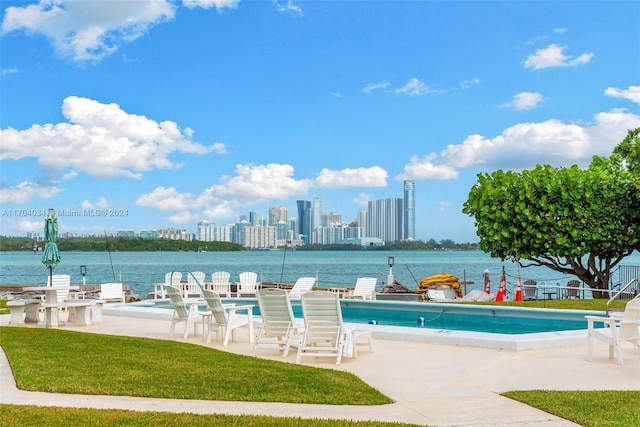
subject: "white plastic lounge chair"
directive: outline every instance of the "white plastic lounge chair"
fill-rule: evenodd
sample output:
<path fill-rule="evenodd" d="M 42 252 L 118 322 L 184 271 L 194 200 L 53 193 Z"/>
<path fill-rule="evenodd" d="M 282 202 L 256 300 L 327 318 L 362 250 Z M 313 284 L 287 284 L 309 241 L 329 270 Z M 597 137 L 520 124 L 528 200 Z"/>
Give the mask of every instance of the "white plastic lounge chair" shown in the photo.
<path fill-rule="evenodd" d="M 306 356 L 316 357 L 320 356 L 335 357 L 338 366 L 341 362 L 346 334 L 344 328 L 338 293 L 323 291 L 312 291 L 301 294 L 301 300 L 305 330 L 297 352 L 296 363 L 300 363 L 301 357 Z"/>
<path fill-rule="evenodd" d="M 185 327 L 183 337 L 185 340 L 188 336 L 190 324 L 194 324 L 194 334 L 197 334 L 197 323 L 203 318 L 197 310 L 197 306 L 185 304 L 181 293 L 179 289 L 173 286 L 167 285 L 165 287 L 165 291 L 168 297 L 169 297 L 174 308 L 173 316 L 169 333 L 169 336 L 173 336 L 173 334 L 176 324 L 180 322 L 185 322 Z"/>
<path fill-rule="evenodd" d="M 210 343 L 211 330 L 215 328 L 218 339 L 220 338 L 220 334 L 224 333 L 223 345 L 225 346 L 229 343 L 229 338 L 233 339 L 234 330 L 243 326 L 247 326 L 249 331 L 249 342 L 254 343 L 252 312 L 254 305 L 243 305 L 239 306 L 233 305 L 223 305 L 219 295 L 211 290 L 204 290 L 203 294 L 208 306 L 210 312 L 204 315 L 210 315 L 211 320 L 207 326 L 206 342 Z M 247 315 L 241 315 L 237 313 L 239 311 L 246 311 Z"/>
<path fill-rule="evenodd" d="M 354 289 L 346 292 L 343 296 L 343 298 L 355 299 L 372 300 L 376 299 L 375 289 L 378 278 L 362 277 L 357 279 L 356 284 Z"/>
<path fill-rule="evenodd" d="M 537 282 L 534 280 L 525 280 L 522 287 L 523 291 L 523 300 L 537 300 Z"/>
<path fill-rule="evenodd" d="M 208 289 L 219 294 L 221 296 L 230 297 L 231 295 L 230 273 L 225 271 L 219 271 L 212 273 L 212 281 Z"/>
<path fill-rule="evenodd" d="M 298 278 L 296 282 L 292 288 L 289 292 L 289 297 L 294 298 L 300 298 L 300 295 L 305 292 L 311 291 L 316 282 L 316 278 L 312 277 L 302 277 Z"/>
<path fill-rule="evenodd" d="M 246 295 L 255 296 L 258 288 L 257 273 L 253 272 L 244 272 L 239 274 L 239 282 L 237 285 L 237 289 L 236 296 L 241 297 L 242 295 Z"/>
<path fill-rule="evenodd" d="M 300 363 L 301 356 L 325 356 L 336 357 L 336 364 L 340 365 L 343 354 L 348 357 L 357 357 L 357 344 L 364 342 L 368 346 L 370 351 L 373 351 L 371 331 L 346 330 L 343 323 L 340 302 L 338 293 L 326 291 L 311 291 L 301 294 L 301 301 L 305 328 L 303 336 L 298 347 L 296 363 Z"/>
<path fill-rule="evenodd" d="M 257 299 L 263 323 L 253 346 L 252 355 L 255 355 L 258 346 L 275 346 L 283 351 L 283 357 L 287 356 L 294 339 L 294 335 L 299 334 L 305 329 L 302 325 L 297 325 L 292 309 L 287 291 L 283 289 L 271 288 L 266 288 L 257 291 Z"/>
<path fill-rule="evenodd" d="M 102 283 L 100 286 L 99 299 L 108 302 L 125 302 L 125 294 L 122 283 Z"/>
<path fill-rule="evenodd" d="M 205 277 L 205 273 L 200 271 L 196 271 L 194 272 L 189 272 L 186 274 L 187 282 L 184 288 L 184 296 L 187 297 L 193 296 L 200 297 L 202 296 L 202 290 L 204 286 Z"/>
<path fill-rule="evenodd" d="M 609 343 L 609 358 L 614 358 L 614 353 L 618 364 L 624 364 L 621 346 L 621 341 L 628 341 L 634 344 L 636 354 L 638 354 L 640 349 L 640 297 L 637 297 L 627 303 L 624 312 L 621 317 L 619 316 L 602 317 L 598 316 L 584 316 L 588 321 L 588 360 L 591 361 L 593 354 L 593 340 L 596 339 Z M 594 328 L 594 323 L 604 322 L 605 328 Z"/>
<path fill-rule="evenodd" d="M 63 287 L 70 287 L 70 275 L 59 274 L 55 274 L 51 276 L 47 276 L 46 286 Z M 57 301 L 60 303 L 65 302 L 69 297 L 69 289 L 61 289 L 56 292 L 57 297 Z"/>
<path fill-rule="evenodd" d="M 163 286 L 159 289 L 160 297 L 165 298 L 167 297 L 166 290 L 165 291 L 166 286 L 172 286 L 180 290 L 181 290 L 181 286 L 182 274 L 183 273 L 175 271 L 171 272 L 165 274 L 165 278 Z"/>

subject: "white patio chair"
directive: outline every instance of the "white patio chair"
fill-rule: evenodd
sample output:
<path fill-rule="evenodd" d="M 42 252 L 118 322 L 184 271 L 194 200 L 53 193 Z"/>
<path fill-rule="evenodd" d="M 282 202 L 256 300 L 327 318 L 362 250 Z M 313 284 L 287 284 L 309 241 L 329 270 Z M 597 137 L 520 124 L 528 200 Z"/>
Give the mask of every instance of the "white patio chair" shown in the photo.
<path fill-rule="evenodd" d="M 172 320 L 169 333 L 170 338 L 172 336 L 177 323 L 182 322 L 186 323 L 183 335 L 184 339 L 188 338 L 189 330 L 189 325 L 194 324 L 194 334 L 197 334 L 197 324 L 202 318 L 201 314 L 198 311 L 196 305 L 189 304 L 189 305 L 184 302 L 181 291 L 177 288 L 173 286 L 167 285 L 165 288 L 166 293 L 169 297 L 174 308 Z"/>
<path fill-rule="evenodd" d="M 207 327 L 206 342 L 210 344 L 211 332 L 215 328 L 218 339 L 223 332 L 223 345 L 226 346 L 230 338 L 233 339 L 234 330 L 243 326 L 248 326 L 249 342 L 254 343 L 252 312 L 254 305 L 250 304 L 238 306 L 233 304 L 229 305 L 223 305 L 219 295 L 211 290 L 204 290 L 203 294 L 208 306 L 209 313 L 204 313 L 205 316 L 210 315 L 210 321 Z M 238 314 L 238 311 L 246 311 L 246 315 Z"/>
<path fill-rule="evenodd" d="M 219 296 L 231 297 L 231 292 L 230 273 L 225 271 L 219 271 L 212 273 L 212 283 L 206 288 L 221 295 Z"/>
<path fill-rule="evenodd" d="M 621 341 L 628 341 L 635 345 L 635 353 L 638 354 L 640 349 L 640 297 L 637 297 L 627 303 L 622 317 L 618 316 L 603 317 L 597 316 L 584 316 L 588 321 L 588 342 L 587 357 L 590 362 L 593 356 L 593 340 L 595 339 L 609 343 L 609 359 L 615 357 L 620 365 L 624 364 L 621 346 Z M 596 329 L 593 323 L 603 323 L 606 327 Z"/>
<path fill-rule="evenodd" d="M 305 292 L 311 291 L 316 282 L 316 278 L 312 277 L 301 277 L 296 280 L 296 282 L 289 292 L 289 297 L 294 298 L 300 298 L 300 295 Z"/>
<path fill-rule="evenodd" d="M 362 277 L 357 279 L 356 283 L 355 288 L 344 293 L 343 298 L 353 299 L 374 300 L 376 299 L 375 289 L 377 282 L 377 278 L 366 277 Z"/>
<path fill-rule="evenodd" d="M 294 340 L 294 336 L 300 334 L 304 329 L 303 325 L 298 325 L 294 316 L 287 291 L 283 289 L 271 288 L 266 288 L 257 291 L 257 298 L 261 317 L 263 322 L 253 347 L 252 355 L 256 354 L 258 346 L 274 346 L 283 351 L 283 357 L 287 356 Z"/>
<path fill-rule="evenodd" d="M 246 295 L 255 296 L 259 285 L 257 279 L 257 273 L 253 272 L 244 272 L 239 274 L 239 282 L 237 285 L 236 297 L 241 297 L 242 295 Z"/>
<path fill-rule="evenodd" d="M 343 356 L 357 358 L 357 345 L 362 344 L 369 346 L 369 352 L 373 351 L 372 333 L 368 330 L 347 330 L 343 322 L 339 296 L 337 292 L 323 291 L 312 291 L 301 294 L 301 301 L 305 330 L 299 344 L 295 363 L 300 363 L 301 357 L 306 356 L 316 357 L 321 356 L 336 357 L 336 365 L 340 364 Z"/>
<path fill-rule="evenodd" d="M 184 296 L 187 297 L 193 296 L 200 297 L 203 295 L 202 292 L 204 285 L 205 277 L 205 273 L 200 271 L 193 272 L 189 272 L 186 274 L 187 282 L 185 287 L 184 285 Z"/>

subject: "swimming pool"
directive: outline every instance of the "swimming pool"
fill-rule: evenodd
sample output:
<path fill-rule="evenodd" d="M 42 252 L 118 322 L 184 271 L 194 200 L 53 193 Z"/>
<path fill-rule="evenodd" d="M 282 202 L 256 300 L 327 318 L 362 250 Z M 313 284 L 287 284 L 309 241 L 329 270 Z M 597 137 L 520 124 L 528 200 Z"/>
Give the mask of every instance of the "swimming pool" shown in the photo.
<path fill-rule="evenodd" d="M 500 334 L 527 334 L 532 333 L 583 330 L 588 329 L 584 315 L 604 315 L 603 311 L 561 310 L 507 306 L 489 306 L 468 304 L 380 301 L 341 300 L 343 318 L 345 322 L 352 323 L 431 329 L 464 331 Z M 254 315 L 260 315 L 256 298 L 229 298 L 222 301 L 243 304 L 255 304 Z M 172 309 L 168 300 L 147 300 L 140 304 L 160 308 Z M 299 300 L 291 300 L 294 316 L 301 318 L 302 314 Z M 206 311 L 206 303 L 200 309 Z"/>

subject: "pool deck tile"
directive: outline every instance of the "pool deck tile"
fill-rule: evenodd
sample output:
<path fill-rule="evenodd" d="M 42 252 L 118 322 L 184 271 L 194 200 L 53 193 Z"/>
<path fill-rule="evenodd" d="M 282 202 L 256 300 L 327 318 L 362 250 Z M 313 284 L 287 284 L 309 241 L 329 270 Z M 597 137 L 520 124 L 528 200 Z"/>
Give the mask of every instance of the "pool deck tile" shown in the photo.
<path fill-rule="evenodd" d="M 562 346 L 549 346 L 547 339 L 542 346 L 514 351 L 507 349 L 487 348 L 464 345 L 464 337 L 456 337 L 456 343 L 441 344 L 403 336 L 400 330 L 390 331 L 374 330 L 374 350 L 371 354 L 366 348 L 359 350 L 357 359 L 345 358 L 340 366 L 327 359 L 313 359 L 304 363 L 313 366 L 344 370 L 353 373 L 394 400 L 393 404 L 380 406 L 316 405 L 159 399 L 112 396 L 90 396 L 21 391 L 17 389 L 4 353 L 0 353 L 0 403 L 74 407 L 109 408 L 143 411 L 243 414 L 257 414 L 314 418 L 392 421 L 434 426 L 560 426 L 576 426 L 576 424 L 503 397 L 499 393 L 510 390 L 640 390 L 640 355 L 634 353 L 631 345 L 623 347 L 625 364 L 621 366 L 608 357 L 608 345 L 596 342 L 593 362 L 586 361 L 586 339 L 583 331 L 579 346 L 565 340 Z M 169 320 L 140 318 L 133 322 L 127 316 L 104 314 L 104 322 L 86 327 L 62 326 L 63 329 L 85 332 L 173 340 L 201 345 L 248 356 L 252 351 L 245 330 L 241 328 L 234 341 L 226 347 L 215 341 L 206 345 L 201 334 L 184 340 L 179 333 L 168 338 Z M 258 357 L 295 363 L 295 350 L 285 360 L 277 352 L 265 350 L 258 353 Z M 9 316 L 0 314 L 0 325 L 7 326 Z"/>

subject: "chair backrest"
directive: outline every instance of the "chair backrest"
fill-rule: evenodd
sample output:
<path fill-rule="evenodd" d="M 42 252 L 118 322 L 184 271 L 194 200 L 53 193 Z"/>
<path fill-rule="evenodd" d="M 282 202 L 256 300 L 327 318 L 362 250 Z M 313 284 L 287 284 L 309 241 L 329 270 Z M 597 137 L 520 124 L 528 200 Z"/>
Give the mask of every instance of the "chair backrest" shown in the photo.
<path fill-rule="evenodd" d="M 579 296 L 579 293 L 580 281 L 576 280 L 570 280 L 567 282 L 567 286 L 566 293 L 567 297 L 575 297 Z"/>
<path fill-rule="evenodd" d="M 102 283 L 100 286 L 100 299 L 121 299 L 124 303 L 123 285 L 122 283 Z"/>
<path fill-rule="evenodd" d="M 287 291 L 283 289 L 271 288 L 266 288 L 257 291 L 257 296 L 258 304 L 263 323 L 263 329 L 268 337 L 285 337 L 289 331 L 295 324 L 295 319 Z"/>
<path fill-rule="evenodd" d="M 188 272 L 186 275 L 187 279 L 187 283 L 185 289 L 185 293 L 188 297 L 188 295 L 202 295 L 202 291 L 204 287 L 205 276 L 206 276 L 204 272 L 198 271 L 194 272 Z"/>
<path fill-rule="evenodd" d="M 253 272 L 244 272 L 239 274 L 239 288 L 244 291 L 255 291 L 257 287 L 257 273 Z"/>
<path fill-rule="evenodd" d="M 523 283 L 523 287 L 524 297 L 535 297 L 537 294 L 537 282 L 534 280 L 525 280 Z"/>
<path fill-rule="evenodd" d="M 638 338 L 640 323 L 640 297 L 637 297 L 626 304 L 622 319 L 618 337 L 622 339 Z"/>
<path fill-rule="evenodd" d="M 369 297 L 375 295 L 375 289 L 377 281 L 377 278 L 373 277 L 374 278 L 368 277 L 361 277 L 357 279 L 356 284 L 353 293 L 354 296 L 358 296 Z"/>
<path fill-rule="evenodd" d="M 47 283 L 46 281 L 47 286 L 51 285 L 55 287 L 65 287 L 70 286 L 70 275 L 59 274 L 55 274 L 47 277 Z M 56 294 L 58 302 L 64 302 L 68 298 L 69 292 L 68 288 L 63 290 L 58 290 Z"/>
<path fill-rule="evenodd" d="M 217 271 L 212 274 L 212 281 L 209 289 L 219 294 L 229 295 L 231 291 L 230 290 L 231 286 L 230 281 L 230 273 L 225 271 Z"/>
<path fill-rule="evenodd" d="M 182 273 L 180 272 L 170 272 L 165 274 L 165 285 L 175 286 L 179 286 L 181 282 L 182 278 Z"/>
<path fill-rule="evenodd" d="M 311 291 L 316 282 L 316 277 L 299 277 L 296 282 L 292 288 L 289 292 L 289 296 L 292 297 L 299 298 L 302 293 L 306 292 Z"/>
<path fill-rule="evenodd" d="M 213 318 L 216 323 L 223 326 L 228 324 L 228 317 L 226 312 L 222 304 L 219 294 L 210 290 L 205 289 L 203 292 L 204 299 L 206 300 L 209 309 L 212 313 Z"/>
<path fill-rule="evenodd" d="M 183 319 L 187 319 L 189 316 L 188 308 L 186 306 L 182 297 L 180 290 L 174 286 L 166 285 L 165 288 L 166 293 L 169 297 L 172 304 L 174 308 L 174 316 Z"/>
<path fill-rule="evenodd" d="M 204 283 L 205 277 L 206 276 L 204 272 L 199 271 L 195 271 L 187 274 L 187 283 L 190 284 L 197 284 L 201 285 Z"/>
<path fill-rule="evenodd" d="M 338 293 L 326 291 L 312 291 L 301 294 L 301 302 L 304 321 L 305 323 L 307 343 L 311 342 L 324 343 L 328 341 L 335 343 L 340 342 L 340 336 L 343 331 L 343 322 L 341 308 Z"/>

